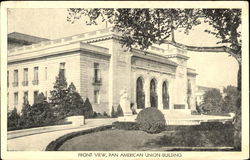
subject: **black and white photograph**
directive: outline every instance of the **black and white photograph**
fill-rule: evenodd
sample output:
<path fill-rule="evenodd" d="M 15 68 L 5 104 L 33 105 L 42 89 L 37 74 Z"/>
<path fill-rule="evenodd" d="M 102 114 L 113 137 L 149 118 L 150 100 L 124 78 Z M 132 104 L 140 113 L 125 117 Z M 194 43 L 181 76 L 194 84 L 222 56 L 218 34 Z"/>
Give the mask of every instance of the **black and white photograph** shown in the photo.
<path fill-rule="evenodd" d="M 95 2 L 5 2 L 1 4 L 1 148 L 3 159 L 16 159 L 23 158 L 42 159 L 72 159 L 167 159 L 171 158 L 180 159 L 199 159 L 203 158 L 218 159 L 249 159 L 249 78 L 249 48 L 248 44 L 249 16 L 248 3 L 243 1 L 235 2 L 216 2 L 212 1 L 186 2 L 164 2 L 141 1 L 122 2 L 101 1 Z"/>

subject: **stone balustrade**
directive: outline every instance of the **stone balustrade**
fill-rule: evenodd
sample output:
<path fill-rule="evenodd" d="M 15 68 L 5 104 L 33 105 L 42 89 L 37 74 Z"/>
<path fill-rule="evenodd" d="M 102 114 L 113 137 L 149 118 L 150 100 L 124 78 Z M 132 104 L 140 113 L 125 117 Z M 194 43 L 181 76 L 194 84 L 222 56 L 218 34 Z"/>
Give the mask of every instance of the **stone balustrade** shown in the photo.
<path fill-rule="evenodd" d="M 103 36 L 109 34 L 114 33 L 113 28 L 109 27 L 111 28 L 107 28 L 90 32 L 88 32 L 80 34 L 62 38 L 49 41 L 45 41 L 38 43 L 27 46 L 20 47 L 14 48 L 8 51 L 9 56 L 10 55 L 13 55 L 18 54 L 22 52 L 31 51 L 39 49 L 43 49 L 43 48 L 61 44 L 66 43 L 77 41 L 79 41 L 90 38 L 95 37 Z"/>
<path fill-rule="evenodd" d="M 47 41 L 42 41 L 42 42 L 26 46 L 18 47 L 12 49 L 8 51 L 8 54 L 9 56 L 18 54 L 29 51 L 33 51 L 46 48 L 49 47 L 60 45 L 65 43 L 69 43 L 89 39 L 96 37 L 100 37 L 114 33 L 118 34 L 118 32 L 114 31 L 114 29 L 115 28 L 111 27 L 103 29 L 89 32 L 88 32 L 76 35 L 65 37 L 53 40 Z M 154 46 L 150 46 L 148 50 L 159 54 L 176 53 L 181 53 L 185 52 L 179 49 L 168 49 L 168 50 L 158 47 Z"/>

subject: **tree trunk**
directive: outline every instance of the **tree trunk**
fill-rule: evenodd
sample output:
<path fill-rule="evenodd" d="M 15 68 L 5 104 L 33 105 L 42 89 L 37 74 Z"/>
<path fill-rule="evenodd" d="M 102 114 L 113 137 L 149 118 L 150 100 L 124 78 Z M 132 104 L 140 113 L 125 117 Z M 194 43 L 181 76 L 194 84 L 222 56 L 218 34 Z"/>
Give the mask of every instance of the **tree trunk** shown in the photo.
<path fill-rule="evenodd" d="M 240 93 L 241 91 L 241 77 L 242 67 L 240 63 L 238 63 L 239 66 L 237 78 L 237 88 Z"/>

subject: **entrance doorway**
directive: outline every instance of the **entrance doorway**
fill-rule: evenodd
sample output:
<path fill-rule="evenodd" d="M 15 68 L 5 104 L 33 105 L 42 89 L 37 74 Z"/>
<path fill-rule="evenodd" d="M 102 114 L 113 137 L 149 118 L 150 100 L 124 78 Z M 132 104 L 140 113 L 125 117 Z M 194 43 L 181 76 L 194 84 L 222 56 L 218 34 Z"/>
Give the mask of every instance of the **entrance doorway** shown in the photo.
<path fill-rule="evenodd" d="M 137 108 L 140 109 L 144 109 L 145 107 L 145 95 L 143 87 L 143 81 L 142 77 L 140 77 L 137 79 L 136 86 L 136 98 Z"/>
<path fill-rule="evenodd" d="M 156 80 L 154 79 L 153 78 L 150 82 L 150 103 L 151 107 L 156 107 L 157 109 L 158 105 L 158 98 L 156 90 Z"/>
<path fill-rule="evenodd" d="M 166 81 L 164 81 L 162 87 L 162 95 L 163 109 L 169 109 L 169 99 L 168 86 Z"/>

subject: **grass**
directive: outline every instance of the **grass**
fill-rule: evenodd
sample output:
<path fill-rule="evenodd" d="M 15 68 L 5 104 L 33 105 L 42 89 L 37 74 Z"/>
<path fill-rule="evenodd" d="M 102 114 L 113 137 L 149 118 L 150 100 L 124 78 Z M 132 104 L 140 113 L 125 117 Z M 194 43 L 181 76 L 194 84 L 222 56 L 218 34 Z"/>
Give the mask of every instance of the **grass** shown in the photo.
<path fill-rule="evenodd" d="M 58 150 L 63 151 L 135 151 L 152 150 L 156 150 L 165 147 L 233 147 L 233 132 L 232 128 L 223 129 L 201 130 L 196 130 L 190 127 L 185 129 L 164 131 L 160 133 L 156 134 L 151 134 L 138 130 L 123 130 L 113 129 L 97 132 L 92 133 L 78 136 L 68 140 L 61 145 Z"/>

